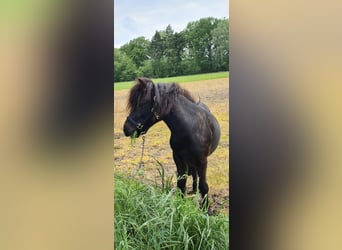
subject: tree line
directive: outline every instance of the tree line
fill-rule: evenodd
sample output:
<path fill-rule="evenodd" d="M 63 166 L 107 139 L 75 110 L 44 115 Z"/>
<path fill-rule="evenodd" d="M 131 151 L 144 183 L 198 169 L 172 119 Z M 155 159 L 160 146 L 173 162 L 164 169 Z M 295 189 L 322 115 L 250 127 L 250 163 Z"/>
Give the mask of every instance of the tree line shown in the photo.
<path fill-rule="evenodd" d="M 136 38 L 130 41 L 119 48 L 114 48 L 114 82 L 127 81 L 133 80 L 138 76 L 143 76 L 152 78 L 156 78 L 212 72 L 225 71 L 229 70 L 229 20 L 225 18 L 223 19 L 208 17 L 187 24 L 186 28 L 180 32 L 175 32 L 169 24 L 165 30 L 156 31 L 151 40 L 141 37 Z"/>

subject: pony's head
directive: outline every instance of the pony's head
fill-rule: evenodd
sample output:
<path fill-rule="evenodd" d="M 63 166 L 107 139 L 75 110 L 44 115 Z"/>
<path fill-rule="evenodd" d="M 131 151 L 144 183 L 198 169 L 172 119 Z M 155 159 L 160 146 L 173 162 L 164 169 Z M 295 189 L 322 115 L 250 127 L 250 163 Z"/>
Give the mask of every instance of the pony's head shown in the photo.
<path fill-rule="evenodd" d="M 123 129 L 125 136 L 132 136 L 135 132 L 135 136 L 138 137 L 142 134 L 147 132 L 148 129 L 154 124 L 159 121 L 159 117 L 155 110 L 157 104 L 156 97 L 157 99 L 156 93 L 157 89 L 151 80 L 147 78 L 138 78 L 135 85 L 131 89 L 129 95 L 127 107 L 129 112 L 129 115 L 125 121 Z"/>

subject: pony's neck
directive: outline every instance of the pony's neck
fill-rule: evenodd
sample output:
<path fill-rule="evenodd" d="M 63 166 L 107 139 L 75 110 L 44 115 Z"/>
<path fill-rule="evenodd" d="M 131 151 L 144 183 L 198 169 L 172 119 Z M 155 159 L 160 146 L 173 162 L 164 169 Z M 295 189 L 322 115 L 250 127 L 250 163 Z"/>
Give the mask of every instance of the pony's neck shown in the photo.
<path fill-rule="evenodd" d="M 183 124 L 186 123 L 186 119 L 190 119 L 191 115 L 190 113 L 191 108 L 190 107 L 194 104 L 185 97 L 183 96 L 179 96 L 176 101 L 172 108 L 168 114 L 164 116 L 162 120 L 164 121 L 172 133 L 182 133 L 184 132 L 184 128 Z"/>

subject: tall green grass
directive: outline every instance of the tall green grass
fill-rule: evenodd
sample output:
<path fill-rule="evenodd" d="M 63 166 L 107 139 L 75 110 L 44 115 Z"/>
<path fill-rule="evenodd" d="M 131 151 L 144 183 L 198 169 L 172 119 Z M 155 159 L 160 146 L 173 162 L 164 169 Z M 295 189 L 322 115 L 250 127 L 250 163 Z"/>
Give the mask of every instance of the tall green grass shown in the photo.
<path fill-rule="evenodd" d="M 182 76 L 173 77 L 161 78 L 153 78 L 152 80 L 156 83 L 167 83 L 172 82 L 183 83 L 196 81 L 207 80 L 223 78 L 225 78 L 229 77 L 229 73 L 228 71 L 226 72 L 220 72 L 201 74 Z M 134 82 L 135 81 L 127 81 L 125 82 L 118 82 L 114 84 L 114 90 L 128 89 L 129 88 L 133 86 Z"/>
<path fill-rule="evenodd" d="M 168 192 L 163 192 L 158 188 L 151 186 L 143 185 L 126 177 L 115 175 L 114 208 L 114 245 L 115 249 L 179 249 L 212 249 L 219 250 L 228 249 L 228 218 L 224 215 L 210 216 L 199 208 L 198 202 L 198 198 L 181 198 L 174 189 Z"/>

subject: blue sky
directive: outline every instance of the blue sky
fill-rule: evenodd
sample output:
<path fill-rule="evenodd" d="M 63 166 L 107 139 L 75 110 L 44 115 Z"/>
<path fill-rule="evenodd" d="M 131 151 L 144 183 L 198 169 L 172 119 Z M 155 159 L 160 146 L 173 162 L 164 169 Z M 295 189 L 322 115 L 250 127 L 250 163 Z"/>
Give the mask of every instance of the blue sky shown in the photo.
<path fill-rule="evenodd" d="M 178 32 L 184 29 L 188 22 L 197 20 L 204 17 L 229 18 L 229 0 L 114 0 L 114 47 L 118 48 L 122 45 L 139 36 L 145 36 L 148 40 L 153 36 L 156 30 L 164 30 L 169 23 L 174 31 Z"/>

